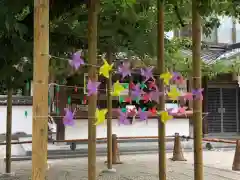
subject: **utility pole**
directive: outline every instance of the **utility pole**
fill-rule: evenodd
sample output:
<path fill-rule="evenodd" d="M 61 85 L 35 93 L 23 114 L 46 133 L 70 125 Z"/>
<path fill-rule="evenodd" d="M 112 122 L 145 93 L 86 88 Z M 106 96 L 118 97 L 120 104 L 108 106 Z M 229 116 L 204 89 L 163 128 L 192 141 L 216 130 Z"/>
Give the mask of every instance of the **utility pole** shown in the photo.
<path fill-rule="evenodd" d="M 49 58 L 48 53 L 49 55 L 49 0 L 35 0 L 34 3 L 34 61 L 33 84 L 33 106 L 32 137 L 32 180 L 45 180 L 46 177 L 47 163 L 48 127 L 48 92 Z"/>
<path fill-rule="evenodd" d="M 164 0 L 159 0 L 157 1 L 158 3 L 158 59 L 157 63 L 158 71 L 159 75 L 163 73 L 164 73 L 165 69 L 164 56 Z M 159 158 L 159 180 L 166 180 L 166 161 L 165 142 L 165 125 L 161 120 L 159 117 L 158 124 L 158 138 Z M 160 96 L 159 101 L 159 109 L 160 111 L 164 111 L 165 109 L 165 98 L 164 96 Z M 159 80 L 159 90 L 160 92 L 164 92 L 164 84 L 162 80 Z"/>
<path fill-rule="evenodd" d="M 192 52 L 192 67 L 193 65 L 192 71 L 193 89 L 201 89 L 201 82 L 202 78 L 201 71 L 201 55 L 200 57 L 201 49 L 201 19 L 199 11 L 200 0 L 193 0 L 192 3 L 192 45 L 193 43 Z M 193 112 L 194 134 L 194 179 L 197 180 L 203 180 L 203 162 L 202 141 L 202 100 L 200 99 L 194 99 L 193 102 Z"/>
<path fill-rule="evenodd" d="M 89 0 L 88 3 L 88 56 L 89 64 L 91 64 L 91 66 L 89 66 L 88 75 L 91 81 L 97 81 L 98 79 L 98 74 L 96 66 L 97 64 L 97 29 L 99 5 L 99 0 Z M 95 124 L 96 120 L 95 115 L 97 104 L 97 95 L 90 95 L 88 101 L 89 99 L 88 110 L 88 180 L 96 180 L 96 126 Z"/>

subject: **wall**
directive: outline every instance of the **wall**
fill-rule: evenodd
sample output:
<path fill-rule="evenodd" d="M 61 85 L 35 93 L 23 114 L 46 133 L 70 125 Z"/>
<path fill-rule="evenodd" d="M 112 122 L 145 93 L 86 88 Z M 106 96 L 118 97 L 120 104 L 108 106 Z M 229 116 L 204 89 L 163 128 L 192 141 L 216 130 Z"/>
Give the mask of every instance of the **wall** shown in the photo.
<path fill-rule="evenodd" d="M 28 134 L 32 134 L 32 106 L 17 106 L 13 105 L 12 122 L 12 133 L 20 132 L 24 132 Z M 6 106 L 2 105 L 1 107 L 0 105 L 0 134 L 6 133 Z M 29 112 L 27 117 L 25 117 L 25 111 Z"/>
<path fill-rule="evenodd" d="M 126 126 L 123 125 L 119 126 L 116 118 L 113 122 L 113 133 L 115 133 L 119 136 L 157 136 L 157 127 L 158 127 L 156 119 L 149 119 L 148 124 L 145 122 L 137 122 L 132 125 Z M 20 132 L 24 132 L 28 134 L 32 134 L 32 106 L 13 106 L 12 129 L 12 133 Z M 189 119 L 180 118 L 178 119 L 174 119 L 167 122 L 166 129 L 166 135 L 174 135 L 177 131 L 181 135 L 189 136 Z M 72 127 L 66 127 L 66 139 L 87 138 L 88 136 L 88 127 L 87 129 L 88 124 L 86 118 L 80 121 L 76 121 L 76 124 Z M 0 134 L 6 133 L 6 106 L 0 106 Z M 106 137 L 106 124 L 102 124 L 104 125 L 97 126 L 97 137 Z M 26 118 L 24 113 L 27 109 L 28 115 Z"/>
<path fill-rule="evenodd" d="M 132 125 L 120 125 L 118 124 L 118 120 L 114 119 L 112 125 L 113 133 L 118 134 L 116 135 L 120 137 L 137 136 L 157 136 L 158 134 L 158 124 L 157 119 L 149 119 L 147 125 L 146 122 L 136 122 Z M 177 119 L 169 120 L 166 125 L 166 136 L 170 136 L 176 134 L 174 133 L 179 133 L 180 135 L 189 136 L 190 134 L 190 130 L 189 119 L 185 119 L 181 118 L 183 119 Z M 75 125 L 73 126 L 67 126 L 66 129 L 65 133 L 66 133 L 65 139 L 78 139 L 82 138 L 87 139 L 88 137 L 88 124 L 87 120 L 82 120 L 80 121 L 75 121 Z M 106 121 L 105 124 L 104 124 L 97 126 L 97 138 L 105 138 L 107 134 L 107 130 Z"/>

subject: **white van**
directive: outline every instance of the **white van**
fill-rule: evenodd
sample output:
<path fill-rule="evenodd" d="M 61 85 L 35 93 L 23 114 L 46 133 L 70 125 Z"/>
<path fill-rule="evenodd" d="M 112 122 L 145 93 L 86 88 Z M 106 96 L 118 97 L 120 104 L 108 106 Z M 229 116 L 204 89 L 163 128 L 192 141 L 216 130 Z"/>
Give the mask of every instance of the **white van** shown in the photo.
<path fill-rule="evenodd" d="M 52 116 L 49 115 L 48 118 L 48 138 L 51 139 L 56 139 L 57 126 Z"/>

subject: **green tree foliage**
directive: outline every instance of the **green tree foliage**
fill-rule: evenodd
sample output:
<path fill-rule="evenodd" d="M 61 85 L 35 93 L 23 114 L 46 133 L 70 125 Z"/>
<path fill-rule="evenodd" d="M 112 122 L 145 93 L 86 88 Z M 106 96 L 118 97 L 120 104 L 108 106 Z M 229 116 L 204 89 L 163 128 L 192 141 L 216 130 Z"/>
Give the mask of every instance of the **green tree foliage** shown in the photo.
<path fill-rule="evenodd" d="M 11 88 L 15 89 L 22 85 L 26 79 L 31 78 L 32 74 L 32 65 L 31 61 L 32 53 L 32 42 L 30 42 L 25 39 L 25 35 L 28 33 L 28 29 L 25 25 L 20 22 L 28 13 L 28 7 L 23 3 L 17 3 L 17 4 L 10 0 L 11 1 L 1 1 L 1 9 L 0 18 L 2 21 L 0 28 L 0 47 L 1 51 L 0 56 L 1 64 L 0 66 L 1 76 L 0 80 L 2 85 L 7 88 Z"/>

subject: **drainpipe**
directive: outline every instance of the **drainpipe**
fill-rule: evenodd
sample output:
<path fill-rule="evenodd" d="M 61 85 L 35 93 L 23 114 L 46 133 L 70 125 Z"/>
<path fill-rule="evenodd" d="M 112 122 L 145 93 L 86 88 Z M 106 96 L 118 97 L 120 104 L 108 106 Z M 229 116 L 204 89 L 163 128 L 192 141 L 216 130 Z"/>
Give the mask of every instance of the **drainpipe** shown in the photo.
<path fill-rule="evenodd" d="M 231 34 L 232 40 L 232 44 L 235 44 L 236 42 L 236 21 L 233 17 L 232 20 L 232 29 Z M 232 80 L 234 81 L 238 81 L 238 77 L 237 79 L 238 75 L 236 71 L 235 73 L 233 70 L 232 75 Z"/>
<path fill-rule="evenodd" d="M 236 42 L 236 21 L 233 17 L 232 22 L 232 33 L 231 31 L 232 39 L 232 44 L 235 44 Z"/>

